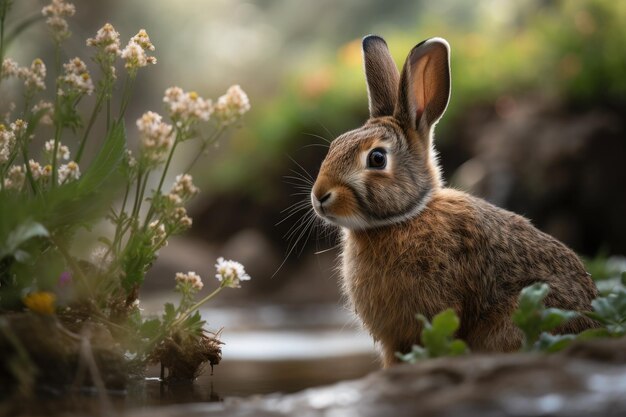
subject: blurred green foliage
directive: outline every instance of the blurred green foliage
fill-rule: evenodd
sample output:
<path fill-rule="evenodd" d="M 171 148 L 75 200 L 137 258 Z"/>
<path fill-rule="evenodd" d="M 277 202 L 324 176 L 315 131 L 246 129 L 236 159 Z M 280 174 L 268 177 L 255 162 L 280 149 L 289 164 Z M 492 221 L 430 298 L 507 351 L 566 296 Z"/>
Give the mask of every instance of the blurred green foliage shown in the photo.
<path fill-rule="evenodd" d="M 450 140 L 455 120 L 472 106 L 485 103 L 506 104 L 507 98 L 519 95 L 535 94 L 559 100 L 567 106 L 579 108 L 602 106 L 618 106 L 626 101 L 626 48 L 622 45 L 626 35 L 626 3 L 608 0 L 532 1 L 490 3 L 488 7 L 478 3 L 472 13 L 459 24 L 450 16 L 444 18 L 428 8 L 415 19 L 415 31 L 383 30 L 380 34 L 384 36 L 398 65 L 402 65 L 409 50 L 421 40 L 434 36 L 446 37 L 452 48 L 452 97 L 449 108 L 438 129 L 438 140 Z M 265 102 L 253 99 L 254 108 L 245 128 L 234 137 L 231 150 L 214 163 L 208 173 L 212 188 L 248 193 L 262 199 L 272 199 L 279 188 L 273 182 L 277 176 L 284 175 L 290 165 L 286 153 L 292 154 L 308 144 L 325 142 L 306 134 L 319 135 L 331 140 L 338 135 L 363 123 L 367 117 L 366 88 L 362 69 L 360 39 L 355 39 L 321 59 L 313 51 L 297 70 L 282 81 L 276 93 Z M 506 13 L 494 13 L 496 7 L 507 8 Z"/>

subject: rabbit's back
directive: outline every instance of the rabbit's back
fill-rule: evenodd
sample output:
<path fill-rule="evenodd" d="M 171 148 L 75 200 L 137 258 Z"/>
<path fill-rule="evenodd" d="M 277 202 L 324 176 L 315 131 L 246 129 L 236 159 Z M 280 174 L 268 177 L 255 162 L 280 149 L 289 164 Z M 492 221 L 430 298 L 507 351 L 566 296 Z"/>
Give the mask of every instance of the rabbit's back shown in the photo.
<path fill-rule="evenodd" d="M 546 301 L 547 306 L 576 310 L 589 310 L 591 301 L 598 292 L 577 256 L 562 243 L 535 228 L 523 217 L 497 207 L 483 200 L 453 189 L 438 189 L 423 211 L 415 218 L 406 222 L 380 228 L 345 232 L 342 260 L 344 290 L 365 325 L 375 338 L 397 350 L 406 351 L 419 340 L 419 326 L 414 314 L 421 313 L 429 317 L 449 307 L 455 309 L 462 319 L 458 336 L 465 339 L 474 350 L 506 351 L 516 349 L 521 342 L 521 334 L 510 322 L 521 288 L 539 281 L 548 283 L 551 289 Z M 581 318 L 562 330 L 578 332 L 593 323 Z"/>

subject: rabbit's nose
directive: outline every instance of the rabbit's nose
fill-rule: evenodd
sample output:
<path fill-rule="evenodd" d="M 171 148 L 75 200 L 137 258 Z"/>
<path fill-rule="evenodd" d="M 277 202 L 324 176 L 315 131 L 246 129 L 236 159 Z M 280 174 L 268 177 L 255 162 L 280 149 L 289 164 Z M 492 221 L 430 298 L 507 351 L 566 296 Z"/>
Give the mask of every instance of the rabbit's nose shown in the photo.
<path fill-rule="evenodd" d="M 322 204 L 330 199 L 332 192 L 328 192 L 321 197 L 322 198 L 315 196 L 317 197 L 320 204 Z"/>

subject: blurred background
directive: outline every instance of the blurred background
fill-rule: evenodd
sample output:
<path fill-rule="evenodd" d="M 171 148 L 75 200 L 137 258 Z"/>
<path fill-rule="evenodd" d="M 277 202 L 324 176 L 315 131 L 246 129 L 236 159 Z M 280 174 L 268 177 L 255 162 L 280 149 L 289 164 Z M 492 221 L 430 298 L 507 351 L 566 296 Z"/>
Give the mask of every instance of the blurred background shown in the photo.
<path fill-rule="evenodd" d="M 303 198 L 288 178 L 294 171 L 314 177 L 326 151 L 325 142 L 363 123 L 368 116 L 366 92 L 359 39 L 372 32 L 384 36 L 399 66 L 412 46 L 431 36 L 445 37 L 452 46 L 452 100 L 435 134 L 446 182 L 530 218 L 534 224 L 588 258 L 626 254 L 626 2 L 609 0 L 485 0 L 470 2 L 459 0 L 334 1 L 222 0 L 111 0 L 104 2 L 74 0 L 78 12 L 71 22 L 72 36 L 68 42 L 69 54 L 85 54 L 84 40 L 108 21 L 122 34 L 122 43 L 144 27 L 156 46 L 157 65 L 140 72 L 127 123 L 131 137 L 135 134 L 134 120 L 146 110 L 161 111 L 163 91 L 173 84 L 215 99 L 232 84 L 240 84 L 250 97 L 252 108 L 240 128 L 222 141 L 192 173 L 202 192 L 190 209 L 194 222 L 193 231 L 164 248 L 142 291 L 147 312 L 172 295 L 174 272 L 194 270 L 209 281 L 218 255 L 241 261 L 253 278 L 243 289 L 223 294 L 204 314 L 216 329 L 224 326 L 224 362 L 216 371 L 216 391 L 245 395 L 247 391 L 235 382 L 220 382 L 219 373 L 254 381 L 266 381 L 267 391 L 296 389 L 344 377 L 356 376 L 377 367 L 370 338 L 362 333 L 341 300 L 334 265 L 338 253 L 335 233 L 319 226 L 296 242 L 285 238 L 292 226 L 301 224 L 305 209 L 279 224 L 289 213 L 282 211 Z M 52 49 L 29 39 L 40 39 L 39 28 L 27 31 L 21 44 L 8 53 L 23 64 Z M 36 0 L 19 0 L 14 13 L 28 16 L 44 3 Z M 174 163 L 181 167 L 196 149 L 190 145 Z M 282 357 L 281 366 L 253 367 Z"/>

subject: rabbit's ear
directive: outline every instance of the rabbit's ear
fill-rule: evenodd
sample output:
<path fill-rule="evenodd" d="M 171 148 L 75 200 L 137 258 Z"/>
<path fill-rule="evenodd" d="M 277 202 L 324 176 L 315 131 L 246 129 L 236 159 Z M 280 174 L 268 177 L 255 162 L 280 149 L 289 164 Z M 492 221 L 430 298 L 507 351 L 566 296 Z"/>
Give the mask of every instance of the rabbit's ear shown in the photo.
<path fill-rule="evenodd" d="M 363 38 L 362 44 L 365 72 L 367 83 L 370 116 L 374 117 L 389 116 L 393 115 L 397 96 L 399 77 L 399 73 L 396 65 L 391 56 L 386 43 L 383 38 L 375 35 L 369 35 Z"/>
<path fill-rule="evenodd" d="M 394 116 L 408 127 L 419 130 L 426 129 L 430 130 L 441 117 L 445 111 L 449 101 L 451 86 L 451 82 L 449 61 L 450 49 L 446 40 L 439 38 L 431 38 L 415 46 L 410 52 L 402 71 L 398 96 L 398 101 L 395 111 Z"/>

